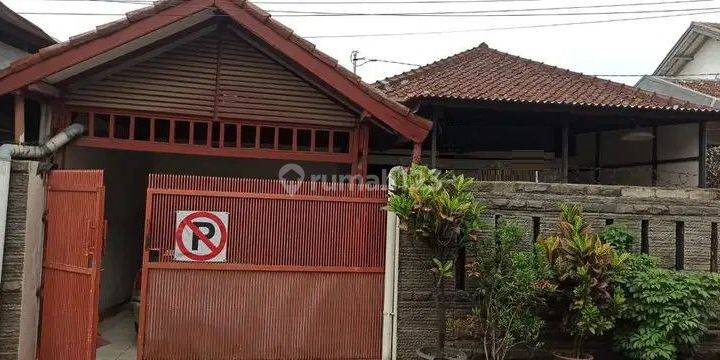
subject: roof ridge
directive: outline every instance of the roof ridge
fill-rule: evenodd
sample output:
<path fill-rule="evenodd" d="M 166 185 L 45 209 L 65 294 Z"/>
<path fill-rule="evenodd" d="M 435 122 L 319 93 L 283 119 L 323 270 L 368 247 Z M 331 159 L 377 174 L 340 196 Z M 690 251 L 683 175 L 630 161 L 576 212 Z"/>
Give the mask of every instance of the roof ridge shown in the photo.
<path fill-rule="evenodd" d="M 394 81 L 403 80 L 400 78 L 405 78 L 418 73 L 423 72 L 429 71 L 438 66 L 448 61 L 461 56 L 480 49 L 490 49 L 485 42 L 481 42 L 480 44 L 476 46 L 458 53 L 453 54 L 422 66 L 376 81 L 373 85 L 379 85 Z"/>

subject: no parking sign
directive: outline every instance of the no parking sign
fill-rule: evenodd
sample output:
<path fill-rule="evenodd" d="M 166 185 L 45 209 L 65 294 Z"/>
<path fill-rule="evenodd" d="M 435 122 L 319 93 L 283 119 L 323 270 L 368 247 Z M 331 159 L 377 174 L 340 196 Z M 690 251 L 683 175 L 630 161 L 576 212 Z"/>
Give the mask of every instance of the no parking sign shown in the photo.
<path fill-rule="evenodd" d="M 175 248 L 174 258 L 176 261 L 195 262 L 226 262 L 227 256 L 228 232 L 228 226 L 229 214 L 225 212 L 195 211 L 177 211 L 176 219 Z"/>

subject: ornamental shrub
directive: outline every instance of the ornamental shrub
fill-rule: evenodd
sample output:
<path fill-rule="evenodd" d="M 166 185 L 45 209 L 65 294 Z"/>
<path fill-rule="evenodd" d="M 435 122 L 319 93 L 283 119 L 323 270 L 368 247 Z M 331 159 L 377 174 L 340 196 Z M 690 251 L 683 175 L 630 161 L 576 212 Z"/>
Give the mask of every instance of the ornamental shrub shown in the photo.
<path fill-rule="evenodd" d="M 600 234 L 601 240 L 611 246 L 615 251 L 622 252 L 630 252 L 635 241 L 633 235 L 628 232 L 626 228 L 618 225 L 612 225 L 606 227 Z"/>
<path fill-rule="evenodd" d="M 484 208 L 479 202 L 473 191 L 475 181 L 471 178 L 449 172 L 443 172 L 420 165 L 414 165 L 410 168 L 392 173 L 396 186 L 391 191 L 387 208 L 398 216 L 402 228 L 410 233 L 414 239 L 425 243 L 434 252 L 428 260 L 428 270 L 432 273 L 434 280 L 433 287 L 436 305 L 437 351 L 441 358 L 444 354 L 446 326 L 446 281 L 453 278 L 455 273 L 454 265 L 458 250 L 468 241 L 474 239 L 485 226 L 481 217 L 484 213 Z"/>
<path fill-rule="evenodd" d="M 624 294 L 626 301 L 620 313 L 614 337 L 616 349 L 630 359 L 657 360 L 677 360 L 682 355 L 692 355 L 707 330 L 707 324 L 716 319 L 720 308 L 720 276 L 715 274 L 682 272 L 659 268 L 655 259 L 645 255 L 631 255 L 626 268 L 616 276 L 615 282 L 616 290 Z"/>
<path fill-rule="evenodd" d="M 515 223 L 503 222 L 498 226 L 495 237 L 487 236 L 468 243 L 468 252 L 475 260 L 468 265 L 469 293 L 473 302 L 472 314 L 450 321 L 452 328 L 463 335 L 478 340 L 478 353 L 482 353 L 486 360 L 504 360 L 512 349 L 521 345 L 530 349 L 540 347 L 539 336 L 544 323 L 538 315 L 539 309 L 543 308 L 547 295 L 554 290 L 549 280 L 551 274 L 542 256 L 530 251 L 522 251 L 522 242 L 525 237 L 525 231 Z"/>
<path fill-rule="evenodd" d="M 603 335 L 613 328 L 618 309 L 624 301 L 622 293 L 615 292 L 612 283 L 615 274 L 623 265 L 628 255 L 618 253 L 609 245 L 603 242 L 597 234 L 593 232 L 583 216 L 581 206 L 565 204 L 561 206 L 561 214 L 555 234 L 540 241 L 539 246 L 554 274 L 554 280 L 557 285 L 563 310 L 563 320 L 564 330 L 573 337 L 573 356 L 579 358 L 585 355 L 583 344 L 589 336 Z"/>

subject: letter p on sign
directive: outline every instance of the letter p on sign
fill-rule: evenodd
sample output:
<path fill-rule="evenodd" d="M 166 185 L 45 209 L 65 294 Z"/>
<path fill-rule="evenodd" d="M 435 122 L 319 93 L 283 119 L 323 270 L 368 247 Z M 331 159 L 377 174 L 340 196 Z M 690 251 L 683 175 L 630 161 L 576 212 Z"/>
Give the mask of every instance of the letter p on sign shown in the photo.
<path fill-rule="evenodd" d="M 228 230 L 229 213 L 225 212 L 197 211 L 177 211 L 176 219 L 175 246 L 174 258 L 176 261 L 193 262 L 226 262 L 227 258 Z"/>

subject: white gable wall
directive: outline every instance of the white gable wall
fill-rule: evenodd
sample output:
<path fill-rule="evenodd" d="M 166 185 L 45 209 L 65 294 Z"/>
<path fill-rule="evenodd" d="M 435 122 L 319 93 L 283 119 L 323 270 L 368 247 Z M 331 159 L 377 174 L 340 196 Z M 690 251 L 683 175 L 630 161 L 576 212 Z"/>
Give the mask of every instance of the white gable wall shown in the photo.
<path fill-rule="evenodd" d="M 680 71 L 678 75 L 688 75 L 712 73 L 720 73 L 720 40 L 709 38 L 703 45 L 694 56 L 692 60 L 687 63 Z M 705 76 L 692 76 L 692 78 L 713 79 L 720 78 L 720 77 L 713 75 L 707 75 Z"/>

